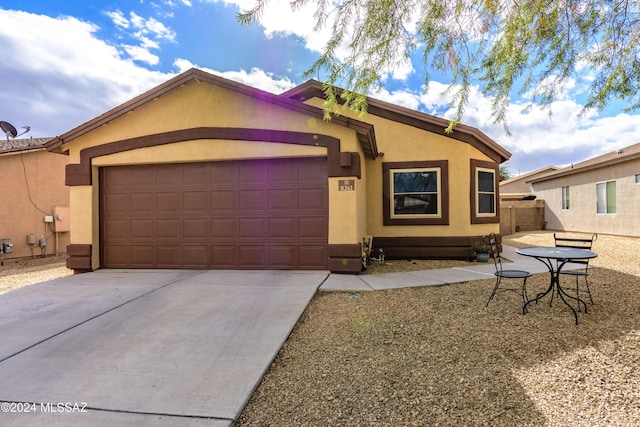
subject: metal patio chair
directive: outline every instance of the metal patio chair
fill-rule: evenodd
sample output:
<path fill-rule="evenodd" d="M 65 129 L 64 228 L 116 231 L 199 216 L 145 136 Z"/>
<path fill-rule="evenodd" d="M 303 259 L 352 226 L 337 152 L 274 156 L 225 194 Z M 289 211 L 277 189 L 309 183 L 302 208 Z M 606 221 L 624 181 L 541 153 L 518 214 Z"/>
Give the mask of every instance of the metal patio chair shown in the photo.
<path fill-rule="evenodd" d="M 527 278 L 533 275 L 532 273 L 522 270 L 514 270 L 504 269 L 503 266 L 500 255 L 499 245 L 495 233 L 490 233 L 489 235 L 483 236 L 482 240 L 489 246 L 490 258 L 492 258 L 495 266 L 496 272 L 495 270 L 496 282 L 494 288 L 486 304 L 487 307 L 498 291 L 512 291 L 521 295 L 523 302 L 523 308 L 526 304 L 527 300 L 526 286 Z M 522 279 L 522 285 L 519 287 L 500 287 L 501 283 L 503 279 Z"/>
<path fill-rule="evenodd" d="M 585 287 L 591 304 L 594 304 L 588 281 L 589 271 L 589 259 L 584 260 L 570 260 L 569 263 L 574 264 L 580 264 L 581 268 L 574 270 L 561 270 L 559 274 L 570 276 L 574 276 L 576 279 L 575 287 L 576 297 L 579 299 L 580 288 L 579 283 L 579 278 L 584 276 Z M 555 246 L 591 250 L 594 242 L 596 241 L 598 236 L 595 232 L 589 237 L 582 238 L 568 237 L 563 237 L 554 233 Z M 580 306 L 578 303 L 578 310 L 580 310 Z"/>

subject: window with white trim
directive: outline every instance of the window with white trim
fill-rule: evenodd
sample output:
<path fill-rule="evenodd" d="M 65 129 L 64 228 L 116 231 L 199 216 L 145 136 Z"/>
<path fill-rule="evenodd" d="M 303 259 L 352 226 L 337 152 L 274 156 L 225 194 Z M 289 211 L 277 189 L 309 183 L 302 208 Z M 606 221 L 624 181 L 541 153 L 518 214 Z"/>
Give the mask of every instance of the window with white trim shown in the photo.
<path fill-rule="evenodd" d="M 477 167 L 476 172 L 476 216 L 495 216 L 496 212 L 496 190 L 495 183 L 496 179 L 495 170 Z"/>
<path fill-rule="evenodd" d="M 563 187 L 562 188 L 562 210 L 566 210 L 570 209 L 570 188 L 569 186 L 565 186 Z"/>
<path fill-rule="evenodd" d="M 393 162 L 386 162 L 382 164 L 383 172 L 383 225 L 447 225 L 449 220 L 448 160 L 430 160 L 428 161 Z"/>
<path fill-rule="evenodd" d="M 607 182 L 596 183 L 596 190 L 597 212 L 599 214 L 614 214 L 617 212 L 616 199 L 616 181 L 607 181 Z"/>

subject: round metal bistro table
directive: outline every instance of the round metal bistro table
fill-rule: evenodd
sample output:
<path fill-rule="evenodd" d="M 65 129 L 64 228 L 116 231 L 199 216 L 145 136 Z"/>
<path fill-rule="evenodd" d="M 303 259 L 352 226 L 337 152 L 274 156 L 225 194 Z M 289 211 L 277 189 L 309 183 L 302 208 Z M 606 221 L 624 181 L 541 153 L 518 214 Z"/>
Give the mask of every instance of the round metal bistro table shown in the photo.
<path fill-rule="evenodd" d="M 560 247 L 528 247 L 516 249 L 516 252 L 521 255 L 535 258 L 545 264 L 549 271 L 550 275 L 550 285 L 546 291 L 538 294 L 535 298 L 526 302 L 523 308 L 523 313 L 526 313 L 528 305 L 535 301 L 535 302 L 552 292 L 551 304 L 553 300 L 553 292 L 556 291 L 560 298 L 572 311 L 574 315 L 576 324 L 578 324 L 578 317 L 576 311 L 566 298 L 576 300 L 579 308 L 583 304 L 586 314 L 587 310 L 586 302 L 576 296 L 567 294 L 560 284 L 560 272 L 565 265 L 572 260 L 583 260 L 597 257 L 597 253 L 583 249 Z"/>

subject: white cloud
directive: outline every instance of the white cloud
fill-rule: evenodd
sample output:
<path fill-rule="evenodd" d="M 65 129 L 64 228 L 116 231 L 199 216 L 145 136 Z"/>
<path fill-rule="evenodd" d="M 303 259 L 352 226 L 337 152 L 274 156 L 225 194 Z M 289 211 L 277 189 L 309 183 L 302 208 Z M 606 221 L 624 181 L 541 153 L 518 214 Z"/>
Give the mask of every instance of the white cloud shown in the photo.
<path fill-rule="evenodd" d="M 296 84 L 286 77 L 279 77 L 258 68 L 253 68 L 248 72 L 244 70 L 236 71 L 229 71 L 223 72 L 198 66 L 185 59 L 178 59 L 173 64 L 182 72 L 194 67 L 213 74 L 256 88 L 275 94 L 279 94 L 296 86 Z"/>
<path fill-rule="evenodd" d="M 3 59 L 0 63 L 0 73 L 3 77 L 3 89 L 0 93 L 0 117 L 19 126 L 29 125 L 32 129 L 28 136 L 39 137 L 52 136 L 63 133 L 174 76 L 151 71 L 135 65 L 134 61 L 123 59 L 116 48 L 95 37 L 98 26 L 68 16 L 56 18 L 19 11 L 0 10 L 0 44 L 3 48 Z"/>
<path fill-rule="evenodd" d="M 478 92 L 476 88 L 471 89 L 470 102 L 465 112 L 463 123 L 479 129 L 513 154 L 508 164 L 513 173 L 531 171 L 548 165 L 565 166 L 608 152 L 637 143 L 640 139 L 640 121 L 637 116 L 628 114 L 619 114 L 613 117 L 602 117 L 593 112 L 580 116 L 583 105 L 569 99 L 553 102 L 547 110 L 536 106 L 524 112 L 522 103 L 513 103 L 508 107 L 507 120 L 512 136 L 506 135 L 502 127 L 493 124 L 491 117 L 492 100 Z M 371 95 L 376 98 L 445 118 L 452 118 L 454 111 L 447 103 L 452 99 L 451 95 L 442 95 L 448 85 L 432 80 L 429 92 L 425 94 L 402 90 L 392 91 L 382 90 Z"/>
<path fill-rule="evenodd" d="M 151 53 L 149 49 L 141 46 L 123 45 L 123 48 L 127 53 L 132 60 L 138 61 L 146 63 L 150 65 L 157 65 L 159 62 L 159 57 Z"/>

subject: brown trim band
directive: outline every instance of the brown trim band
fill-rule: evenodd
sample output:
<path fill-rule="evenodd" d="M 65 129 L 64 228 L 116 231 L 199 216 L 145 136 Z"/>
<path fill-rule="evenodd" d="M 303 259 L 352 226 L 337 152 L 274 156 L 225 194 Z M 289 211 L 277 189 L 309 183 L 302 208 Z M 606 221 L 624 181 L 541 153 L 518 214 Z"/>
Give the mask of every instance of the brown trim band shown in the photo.
<path fill-rule="evenodd" d="M 72 269 L 77 273 L 92 271 L 92 265 L 91 261 L 92 255 L 92 244 L 69 244 L 67 247 L 67 254 L 68 256 L 66 264 L 67 268 Z"/>
<path fill-rule="evenodd" d="M 332 273 L 337 273 L 359 274 L 362 270 L 362 248 L 360 244 L 331 244 L 328 246 L 329 262 L 329 268 Z"/>
<path fill-rule="evenodd" d="M 473 243 L 482 239 L 482 236 L 443 236 L 441 237 L 374 237 L 372 252 L 378 253 L 379 248 L 383 250 L 386 259 L 467 259 L 472 256 L 471 249 Z M 498 240 L 501 241 L 501 235 Z"/>
<path fill-rule="evenodd" d="M 361 162 L 359 153 L 354 152 L 350 153 L 351 159 L 346 166 L 341 166 L 340 140 L 330 136 L 318 134 L 266 129 L 231 128 L 211 127 L 199 127 L 150 135 L 112 142 L 80 150 L 80 163 L 66 165 L 66 186 L 92 185 L 91 167 L 93 158 L 141 148 L 152 147 L 184 141 L 204 139 L 223 140 L 239 140 L 303 145 L 325 147 L 327 148 L 328 171 L 329 177 L 340 177 L 355 176 L 361 179 Z"/>

